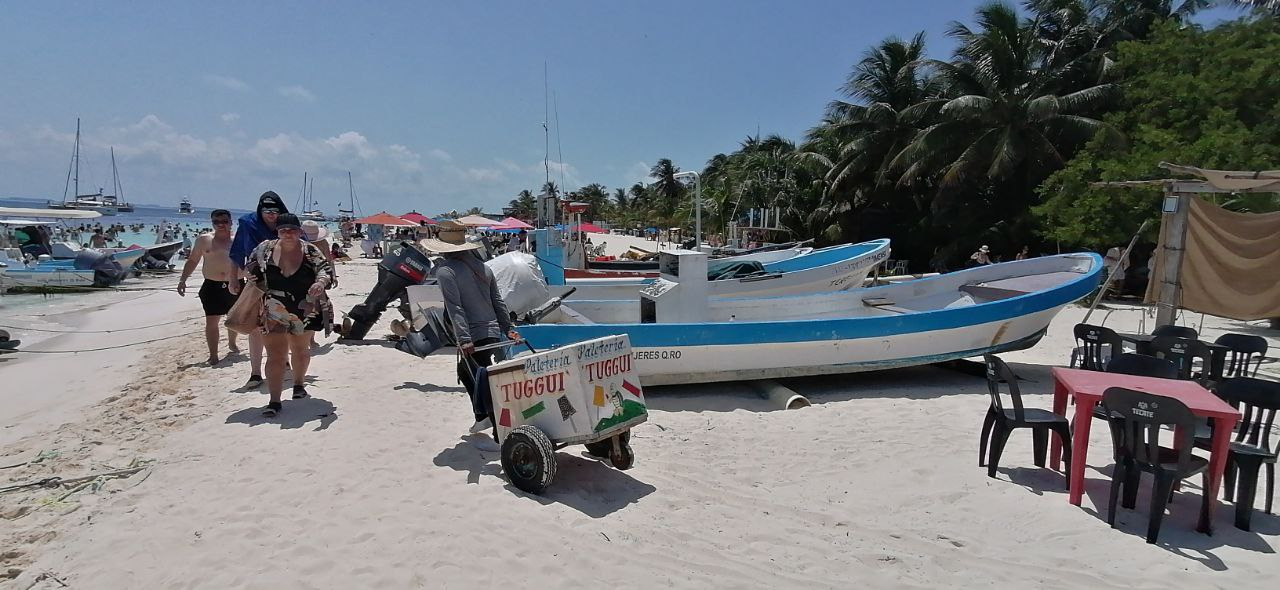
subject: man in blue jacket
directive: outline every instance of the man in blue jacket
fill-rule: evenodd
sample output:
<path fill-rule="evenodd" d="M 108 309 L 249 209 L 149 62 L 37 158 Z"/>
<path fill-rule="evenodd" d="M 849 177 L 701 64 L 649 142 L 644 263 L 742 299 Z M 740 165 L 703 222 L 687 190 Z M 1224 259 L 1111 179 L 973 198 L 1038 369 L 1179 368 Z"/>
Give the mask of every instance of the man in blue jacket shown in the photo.
<path fill-rule="evenodd" d="M 255 213 L 247 213 L 240 218 L 229 251 L 229 256 L 240 272 L 242 279 L 248 257 L 260 243 L 277 237 L 276 222 L 278 216 L 288 212 L 287 208 L 276 192 L 268 191 L 261 195 Z M 261 368 L 262 364 L 263 342 L 262 335 L 255 331 L 248 335 L 251 370 L 251 375 L 245 386 L 246 390 L 259 387 L 263 381 Z M 233 281 L 228 285 L 236 285 L 238 291 L 238 282 Z"/>

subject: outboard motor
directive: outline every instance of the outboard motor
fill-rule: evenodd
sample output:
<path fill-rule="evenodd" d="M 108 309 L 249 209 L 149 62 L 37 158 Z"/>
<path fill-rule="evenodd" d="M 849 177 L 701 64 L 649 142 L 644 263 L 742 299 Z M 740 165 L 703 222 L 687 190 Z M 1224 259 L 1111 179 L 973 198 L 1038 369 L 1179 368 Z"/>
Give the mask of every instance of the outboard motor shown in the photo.
<path fill-rule="evenodd" d="M 92 250 L 82 250 L 76 255 L 73 265 L 76 270 L 94 270 L 94 287 L 108 287 L 118 284 L 127 276 L 127 272 L 116 260 L 105 254 Z"/>
<path fill-rule="evenodd" d="M 424 311 L 426 318 L 426 324 L 423 328 L 409 332 L 395 345 L 398 350 L 424 358 L 442 347 L 456 345 L 456 339 L 448 315 L 438 308 L 429 308 Z"/>
<path fill-rule="evenodd" d="M 347 315 L 352 323 L 343 330 L 342 339 L 349 340 L 362 340 L 377 321 L 385 309 L 394 299 L 404 297 L 406 287 L 421 283 L 431 269 L 431 262 L 427 255 L 416 248 L 409 242 L 401 242 L 401 247 L 384 256 L 378 265 L 379 273 L 378 281 L 363 303 L 355 305 Z"/>

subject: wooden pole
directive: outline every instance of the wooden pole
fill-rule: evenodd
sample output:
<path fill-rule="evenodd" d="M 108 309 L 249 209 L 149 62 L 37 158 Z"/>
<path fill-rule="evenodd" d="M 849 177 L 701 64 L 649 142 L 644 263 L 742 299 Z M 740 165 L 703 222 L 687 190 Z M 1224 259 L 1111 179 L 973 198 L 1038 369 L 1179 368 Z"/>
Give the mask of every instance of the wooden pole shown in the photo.
<path fill-rule="evenodd" d="M 1163 213 L 1162 222 L 1167 228 L 1163 250 L 1163 269 L 1157 303 L 1156 326 L 1171 325 L 1175 322 L 1180 295 L 1180 272 L 1184 254 L 1191 195 L 1179 192 L 1174 188 L 1165 190 L 1166 199 L 1173 198 L 1174 211 Z"/>

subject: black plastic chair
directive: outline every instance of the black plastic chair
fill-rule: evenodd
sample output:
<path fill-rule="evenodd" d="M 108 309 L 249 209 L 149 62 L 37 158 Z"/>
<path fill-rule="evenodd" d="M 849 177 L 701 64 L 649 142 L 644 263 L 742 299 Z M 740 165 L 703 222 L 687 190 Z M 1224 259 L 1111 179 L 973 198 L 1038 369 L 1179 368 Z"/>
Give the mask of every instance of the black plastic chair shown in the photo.
<path fill-rule="evenodd" d="M 1211 373 L 1212 355 L 1207 345 L 1197 339 L 1162 335 L 1156 337 L 1152 343 L 1152 349 L 1155 357 L 1170 360 L 1177 366 L 1179 379 L 1190 380 L 1197 375 L 1195 371 L 1195 361 L 1199 359 L 1201 369 L 1199 375 L 1202 379 Z"/>
<path fill-rule="evenodd" d="M 1169 336 L 1181 338 L 1198 339 L 1199 335 L 1195 329 L 1185 326 L 1178 326 L 1170 324 L 1159 326 L 1152 331 L 1152 336 L 1158 337 L 1161 336 Z"/>
<path fill-rule="evenodd" d="M 1255 377 L 1259 369 L 1264 356 L 1269 348 L 1266 340 L 1259 336 L 1232 333 L 1228 333 L 1217 338 L 1215 343 L 1230 348 L 1224 368 L 1222 377 Z"/>
<path fill-rule="evenodd" d="M 979 467 L 983 465 L 983 457 L 987 458 L 988 477 L 995 477 L 1000 458 L 1011 432 L 1019 428 L 1032 428 L 1035 466 L 1045 467 L 1050 432 L 1056 432 L 1063 442 L 1064 461 L 1067 466 L 1066 474 L 1070 472 L 1071 450 L 1071 435 L 1067 419 L 1048 410 L 1036 408 L 1024 408 L 1016 376 L 1002 360 L 992 355 L 984 355 L 986 366 L 986 374 L 991 403 L 983 423 L 980 445 Z M 1000 383 L 1008 385 L 1012 408 L 1006 408 L 1001 398 Z M 987 456 L 988 441 L 991 455 Z"/>
<path fill-rule="evenodd" d="M 1123 341 L 1115 331 L 1105 327 L 1081 323 L 1074 326 L 1074 331 L 1077 347 L 1074 351 L 1071 366 L 1094 371 L 1104 371 L 1109 361 L 1122 351 Z M 1104 346 L 1110 348 L 1104 354 Z"/>
<path fill-rule="evenodd" d="M 1169 379 L 1178 379 L 1178 373 L 1177 366 L 1169 360 L 1131 353 L 1123 353 L 1114 357 L 1106 366 L 1106 372 L 1113 373 Z M 1096 418 L 1105 420 L 1109 419 L 1107 412 L 1100 403 L 1093 408 L 1092 416 Z"/>
<path fill-rule="evenodd" d="M 1224 478 L 1224 499 L 1231 501 L 1233 489 L 1238 477 L 1239 486 L 1235 491 L 1236 516 L 1235 525 L 1242 530 L 1250 530 L 1250 522 L 1254 504 L 1259 470 L 1265 464 L 1267 472 L 1265 504 L 1265 512 L 1271 515 L 1278 448 L 1270 439 L 1280 401 L 1280 383 L 1248 377 L 1236 377 L 1218 384 L 1216 394 L 1241 411 L 1241 418 L 1230 446 L 1230 452 Z"/>
<path fill-rule="evenodd" d="M 1189 476 L 1202 472 L 1204 490 L 1209 489 L 1208 460 L 1192 455 L 1192 438 L 1196 417 L 1184 404 L 1176 399 L 1113 386 L 1104 392 L 1103 405 L 1112 415 L 1113 441 L 1117 445 L 1108 505 L 1108 522 L 1114 529 L 1120 489 L 1124 488 L 1123 506 L 1132 509 L 1136 506 L 1137 487 L 1142 472 L 1153 473 L 1154 479 L 1147 538 L 1148 543 L 1156 543 L 1166 505 L 1170 499 L 1176 483 Z M 1170 448 L 1158 445 L 1163 426 L 1174 426 L 1174 447 Z M 1206 494 L 1202 499 L 1201 515 L 1207 514 L 1209 499 Z"/>
<path fill-rule="evenodd" d="M 1113 358 L 1106 367 L 1106 371 L 1112 373 L 1170 379 L 1178 379 L 1178 368 L 1171 360 L 1130 353 L 1123 353 Z"/>

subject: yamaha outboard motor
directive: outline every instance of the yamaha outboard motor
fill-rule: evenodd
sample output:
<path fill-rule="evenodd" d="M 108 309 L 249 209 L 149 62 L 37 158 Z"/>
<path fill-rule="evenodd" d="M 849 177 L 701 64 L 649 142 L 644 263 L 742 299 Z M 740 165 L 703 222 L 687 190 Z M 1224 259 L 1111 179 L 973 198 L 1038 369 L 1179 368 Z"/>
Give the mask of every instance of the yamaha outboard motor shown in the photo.
<path fill-rule="evenodd" d="M 380 317 L 382 313 L 392 301 L 403 296 L 406 287 L 421 283 L 432 266 L 429 257 L 408 242 L 402 242 L 401 247 L 384 256 L 378 265 L 379 273 L 378 282 L 362 304 L 357 304 L 347 315 L 353 322 L 344 331 L 342 338 L 348 340 L 362 340 Z"/>
<path fill-rule="evenodd" d="M 73 265 L 76 270 L 94 270 L 94 287 L 108 287 L 118 284 L 127 276 L 127 272 L 116 260 L 105 254 L 92 250 L 82 250 L 76 255 Z"/>

